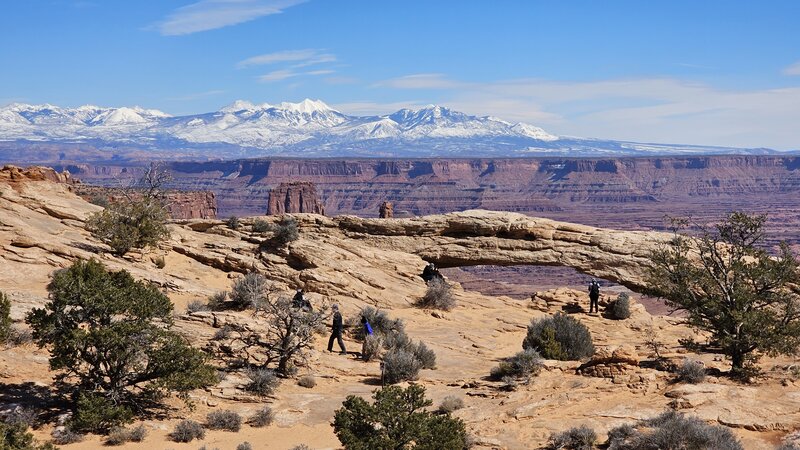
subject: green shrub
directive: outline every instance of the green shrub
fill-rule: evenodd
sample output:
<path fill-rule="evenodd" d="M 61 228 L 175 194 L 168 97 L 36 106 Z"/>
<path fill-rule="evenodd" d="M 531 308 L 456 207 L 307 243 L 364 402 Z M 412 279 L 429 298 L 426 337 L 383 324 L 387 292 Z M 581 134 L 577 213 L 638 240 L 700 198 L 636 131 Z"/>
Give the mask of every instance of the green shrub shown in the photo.
<path fill-rule="evenodd" d="M 438 309 L 448 311 L 455 307 L 456 302 L 451 290 L 449 283 L 443 279 L 439 278 L 433 278 L 428 283 L 425 295 L 416 303 L 418 307 Z"/>
<path fill-rule="evenodd" d="M 213 411 L 207 414 L 206 421 L 206 425 L 209 429 L 216 430 L 221 430 L 234 432 L 238 432 L 241 428 L 242 420 L 241 416 L 236 412 L 228 410 L 223 410 L 221 411 Z"/>
<path fill-rule="evenodd" d="M 680 413 L 673 411 L 667 411 L 654 418 L 640 421 L 635 426 L 625 425 L 609 430 L 609 450 L 645 450 L 649 449 L 670 450 L 699 449 L 730 450 L 743 450 L 742 446 L 731 431 L 725 427 L 708 425 L 697 417 L 687 417 Z"/>
<path fill-rule="evenodd" d="M 190 442 L 195 439 L 203 439 L 205 436 L 205 431 L 203 427 L 200 423 L 190 420 L 183 420 L 178 423 L 173 431 L 170 435 L 171 439 L 176 442 L 184 442 L 182 443 Z"/>
<path fill-rule="evenodd" d="M 530 347 L 503 361 L 497 366 L 492 369 L 490 375 L 492 379 L 501 380 L 506 377 L 523 378 L 527 381 L 532 377 L 538 375 L 543 365 L 543 360 L 537 351 Z"/>
<path fill-rule="evenodd" d="M 47 348 L 50 354 L 50 368 L 59 372 L 56 379 L 63 382 L 75 381 L 74 388 L 83 393 L 76 398 L 76 410 L 72 425 L 76 430 L 99 431 L 130 421 L 133 411 L 142 411 L 154 405 L 154 401 L 175 393 L 183 399 L 188 391 L 217 383 L 214 368 L 208 365 L 206 354 L 190 346 L 185 338 L 173 330 L 173 305 L 167 296 L 155 285 L 134 279 L 127 271 L 110 272 L 96 260 L 78 260 L 68 268 L 55 272 L 48 287 L 49 299 L 43 308 L 34 308 L 26 318 L 33 331 L 33 336 L 39 346 Z"/>
<path fill-rule="evenodd" d="M 234 230 L 238 230 L 240 227 L 240 222 L 238 217 L 236 216 L 230 216 L 226 221 L 226 226 L 231 229 Z"/>
<path fill-rule="evenodd" d="M 580 360 L 593 356 L 594 350 L 591 335 L 587 327 L 572 317 L 561 313 L 555 315 L 532 321 L 528 327 L 528 331 L 523 343 L 523 349 L 536 349 L 545 359 L 570 360 Z"/>
<path fill-rule="evenodd" d="M 252 231 L 256 233 L 265 233 L 271 230 L 272 228 L 271 224 L 267 221 L 263 219 L 254 219 L 252 226 Z"/>
<path fill-rule="evenodd" d="M 247 375 L 251 382 L 246 386 L 246 390 L 262 396 L 271 395 L 279 385 L 280 381 L 273 370 L 264 368 L 259 368 L 255 369 L 247 370 Z"/>
<path fill-rule="evenodd" d="M 304 376 L 299 379 L 298 381 L 298 385 L 299 385 L 306 388 L 312 388 L 316 386 L 316 381 L 314 377 L 309 375 L 308 376 Z"/>
<path fill-rule="evenodd" d="M 247 421 L 251 426 L 261 428 L 270 425 L 274 419 L 274 413 L 269 406 L 265 406 L 259 410 Z"/>
<path fill-rule="evenodd" d="M 617 298 L 609 305 L 607 309 L 611 318 L 618 320 L 622 320 L 627 319 L 631 316 L 630 305 L 630 296 L 624 292 L 619 294 Z"/>
<path fill-rule="evenodd" d="M 0 291 L 0 344 L 5 344 L 10 340 L 12 333 L 12 320 L 10 316 L 11 304 L 10 300 L 5 293 Z"/>
<path fill-rule="evenodd" d="M 278 247 L 283 247 L 299 238 L 299 231 L 297 222 L 294 218 L 287 216 L 280 220 L 273 229 L 274 233 L 271 241 Z"/>
<path fill-rule="evenodd" d="M 349 450 L 418 448 L 423 449 L 465 449 L 467 444 L 467 436 L 464 424 L 460 419 L 453 417 L 449 414 L 436 415 L 424 409 L 431 405 L 431 401 L 426 399 L 424 386 L 412 385 L 405 389 L 393 386 L 378 390 L 373 395 L 374 403 L 370 404 L 361 397 L 350 395 L 344 402 L 342 407 L 334 413 L 334 431 L 344 448 Z"/>
<path fill-rule="evenodd" d="M 32 434 L 28 430 L 28 426 L 22 423 L 12 423 L 0 422 L 0 449 L 5 450 L 56 450 L 52 444 L 41 444 L 37 442 Z"/>
<path fill-rule="evenodd" d="M 384 368 L 383 376 L 386 384 L 394 384 L 403 381 L 412 381 L 418 379 L 419 373 L 422 367 L 422 364 L 413 352 L 402 348 L 391 348 L 383 358 Z"/>
<path fill-rule="evenodd" d="M 75 412 L 68 425 L 69 428 L 76 431 L 91 432 L 97 433 L 106 431 L 116 426 L 131 422 L 133 419 L 133 412 L 128 408 L 124 406 L 116 404 L 110 400 L 98 394 L 82 394 L 79 395 Z"/>
<path fill-rule="evenodd" d="M 686 358 L 678 368 L 677 375 L 677 381 L 681 381 L 692 384 L 700 383 L 704 381 L 706 376 L 706 371 L 703 363 Z"/>
<path fill-rule="evenodd" d="M 122 256 L 132 249 L 142 249 L 146 247 L 154 247 L 169 237 L 169 231 L 166 225 L 168 218 L 167 210 L 160 201 L 145 198 L 145 199 L 113 203 L 105 209 L 90 216 L 86 224 L 86 228 L 93 236 L 111 247 L 114 254 Z"/>
<path fill-rule="evenodd" d="M 565 449 L 566 450 L 592 450 L 597 440 L 597 435 L 592 429 L 584 425 L 579 427 L 575 427 L 560 433 L 555 433 L 550 436 L 548 443 L 548 449 L 557 450 Z"/>
<path fill-rule="evenodd" d="M 451 413 L 464 407 L 464 402 L 460 397 L 452 396 L 452 395 L 444 398 L 438 408 L 439 413 Z"/>

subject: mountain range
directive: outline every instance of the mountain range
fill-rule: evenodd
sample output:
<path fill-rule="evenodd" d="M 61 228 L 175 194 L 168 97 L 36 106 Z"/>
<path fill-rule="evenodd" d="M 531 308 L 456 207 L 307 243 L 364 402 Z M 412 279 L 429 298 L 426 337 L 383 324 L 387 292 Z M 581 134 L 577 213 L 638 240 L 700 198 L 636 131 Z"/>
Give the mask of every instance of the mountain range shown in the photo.
<path fill-rule="evenodd" d="M 0 140 L 20 145 L 48 143 L 89 144 L 99 149 L 165 150 L 217 158 L 251 156 L 339 157 L 356 156 L 394 157 L 553 156 L 618 156 L 745 153 L 750 154 L 773 153 L 769 148 L 738 148 L 642 143 L 557 136 L 531 124 L 509 122 L 495 117 L 468 115 L 445 107 L 432 105 L 417 110 L 403 109 L 391 114 L 376 116 L 356 116 L 344 114 L 321 101 L 307 99 L 298 103 L 260 104 L 239 100 L 215 112 L 175 117 L 157 110 L 134 107 L 109 108 L 87 105 L 76 108 L 63 108 L 49 104 L 35 105 L 16 103 L 0 108 Z"/>

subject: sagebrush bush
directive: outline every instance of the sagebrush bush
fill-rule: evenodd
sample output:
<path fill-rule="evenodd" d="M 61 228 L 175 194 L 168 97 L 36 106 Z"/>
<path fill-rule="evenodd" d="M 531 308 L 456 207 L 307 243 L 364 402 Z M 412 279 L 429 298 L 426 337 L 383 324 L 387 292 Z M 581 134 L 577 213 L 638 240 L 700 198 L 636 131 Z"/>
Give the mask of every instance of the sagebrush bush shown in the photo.
<path fill-rule="evenodd" d="M 445 397 L 442 401 L 437 410 L 441 413 L 451 413 L 464 407 L 464 403 L 462 399 L 458 397 L 450 395 Z"/>
<path fill-rule="evenodd" d="M 618 320 L 622 320 L 627 319 L 631 316 L 630 305 L 630 296 L 624 292 L 619 294 L 615 300 L 608 306 L 611 318 Z"/>
<path fill-rule="evenodd" d="M 401 348 L 391 348 L 385 355 L 383 360 L 384 364 L 384 373 L 383 371 L 384 381 L 388 384 L 394 384 L 403 381 L 412 381 L 417 379 L 422 366 L 422 364 L 412 351 Z"/>
<path fill-rule="evenodd" d="M 11 347 L 16 347 L 24 345 L 33 342 L 33 335 L 31 329 L 26 327 L 18 326 L 12 326 L 10 333 L 5 344 L 6 346 Z"/>
<path fill-rule="evenodd" d="M 548 448 L 554 450 L 592 450 L 597 440 L 597 436 L 594 430 L 584 425 L 572 428 L 563 432 L 551 434 L 548 443 Z"/>
<path fill-rule="evenodd" d="M 391 332 L 383 337 L 383 347 L 388 350 L 398 348 L 408 349 L 412 344 L 411 340 L 404 330 L 398 330 L 400 331 Z"/>
<path fill-rule="evenodd" d="M 538 375 L 543 365 L 543 360 L 537 351 L 531 348 L 528 348 L 506 359 L 492 369 L 490 373 L 491 378 L 497 380 L 501 380 L 506 377 L 523 378 L 527 380 L 534 376 Z"/>
<path fill-rule="evenodd" d="M 129 441 L 129 432 L 126 428 L 122 427 L 113 427 L 110 431 L 105 441 L 105 445 L 112 446 L 116 446 L 121 445 Z"/>
<path fill-rule="evenodd" d="M 265 406 L 258 410 L 248 421 L 249 424 L 254 427 L 264 427 L 269 425 L 273 422 L 274 418 L 274 413 L 270 406 Z"/>
<path fill-rule="evenodd" d="M 191 300 L 187 305 L 187 312 L 190 313 L 205 311 L 210 311 L 211 309 L 207 303 L 200 300 Z"/>
<path fill-rule="evenodd" d="M 236 216 L 230 216 L 226 221 L 226 226 L 231 229 L 234 230 L 238 230 L 240 227 L 240 221 L 238 217 Z"/>
<path fill-rule="evenodd" d="M 249 442 L 245 441 L 236 446 L 236 450 L 253 450 L 253 448 L 251 444 Z"/>
<path fill-rule="evenodd" d="M 670 410 L 659 415 L 654 418 L 640 421 L 635 425 L 625 425 L 609 430 L 609 450 L 633 450 L 648 449 L 671 450 L 698 449 L 731 450 L 743 450 L 743 446 L 738 441 L 733 433 L 725 427 L 708 425 L 697 417 L 688 417 L 675 411 Z"/>
<path fill-rule="evenodd" d="M 171 439 L 176 442 L 190 442 L 195 439 L 203 439 L 205 436 L 205 430 L 202 424 L 191 420 L 183 420 L 178 423 L 173 431 L 170 435 Z"/>
<path fill-rule="evenodd" d="M 419 342 L 411 347 L 413 353 L 416 358 L 420 363 L 422 369 L 436 369 L 436 356 L 434 351 L 430 349 L 422 342 Z"/>
<path fill-rule="evenodd" d="M 258 233 L 263 233 L 267 232 L 271 230 L 271 224 L 267 221 L 263 219 L 255 219 L 251 227 L 253 232 Z"/>
<path fill-rule="evenodd" d="M 214 340 L 225 340 L 229 338 L 233 330 L 230 326 L 226 325 L 224 325 L 224 326 L 218 329 L 215 333 L 212 338 Z"/>
<path fill-rule="evenodd" d="M 252 309 L 258 309 L 266 300 L 271 288 L 269 281 L 265 276 L 257 272 L 251 272 L 235 281 L 230 292 L 228 306 L 237 310 Z"/>
<path fill-rule="evenodd" d="M 148 432 L 144 425 L 141 424 L 133 428 L 128 431 L 128 437 L 129 441 L 136 442 L 142 442 L 146 437 Z"/>
<path fill-rule="evenodd" d="M 159 256 L 153 259 L 153 261 L 155 266 L 159 269 L 164 269 L 166 265 L 166 260 L 164 256 Z"/>
<path fill-rule="evenodd" d="M 316 379 L 312 376 L 308 375 L 301 377 L 298 381 L 298 385 L 299 385 L 306 388 L 312 388 L 316 386 Z"/>
<path fill-rule="evenodd" d="M 438 309 L 448 311 L 455 307 L 456 302 L 448 282 L 440 278 L 433 278 L 428 283 L 425 295 L 416 303 L 418 307 Z"/>
<path fill-rule="evenodd" d="M 580 360 L 590 357 L 595 353 L 590 332 L 587 327 L 573 317 L 557 312 L 555 315 L 532 321 L 528 328 L 527 334 L 523 342 L 523 349 L 531 348 L 538 351 L 544 359 L 569 360 Z"/>
<path fill-rule="evenodd" d="M 251 382 L 246 387 L 247 390 L 262 396 L 271 395 L 281 382 L 273 370 L 264 368 L 259 368 L 255 369 L 247 370 L 247 375 Z"/>
<path fill-rule="evenodd" d="M 80 442 L 85 438 L 84 434 L 78 432 L 69 428 L 70 427 L 66 427 L 62 429 L 56 429 L 51 433 L 52 441 L 55 445 L 68 445 L 74 443 Z"/>
<path fill-rule="evenodd" d="M 304 444 L 300 444 L 291 448 L 290 450 L 311 450 L 311 449 L 308 445 Z"/>
<path fill-rule="evenodd" d="M 293 218 L 287 216 L 279 221 L 273 228 L 274 233 L 271 241 L 278 247 L 282 247 L 298 239 L 299 237 L 299 231 L 297 221 Z"/>
<path fill-rule="evenodd" d="M 208 298 L 207 302 L 207 306 L 212 310 L 217 311 L 225 309 L 228 293 L 224 291 L 220 291 L 213 294 Z"/>
<path fill-rule="evenodd" d="M 381 349 L 383 344 L 383 339 L 379 336 L 374 333 L 365 337 L 362 347 L 362 359 L 365 361 L 370 361 L 380 356 Z"/>
<path fill-rule="evenodd" d="M 206 425 L 209 429 L 236 432 L 240 430 L 242 422 L 241 416 L 236 412 L 228 410 L 223 410 L 219 411 L 213 411 L 207 414 L 206 421 Z"/>
<path fill-rule="evenodd" d="M 706 369 L 702 362 L 697 361 L 686 358 L 677 370 L 677 381 L 680 381 L 692 384 L 700 383 L 704 381 L 706 376 Z"/>
<path fill-rule="evenodd" d="M 359 316 L 352 319 L 351 326 L 356 330 L 355 337 L 358 341 L 364 339 L 364 334 L 363 327 L 360 326 L 360 317 L 364 316 L 371 326 L 375 335 L 385 337 L 391 334 L 404 331 L 404 322 L 400 319 L 391 319 L 386 311 L 380 310 L 370 306 L 365 306 L 361 311 Z"/>

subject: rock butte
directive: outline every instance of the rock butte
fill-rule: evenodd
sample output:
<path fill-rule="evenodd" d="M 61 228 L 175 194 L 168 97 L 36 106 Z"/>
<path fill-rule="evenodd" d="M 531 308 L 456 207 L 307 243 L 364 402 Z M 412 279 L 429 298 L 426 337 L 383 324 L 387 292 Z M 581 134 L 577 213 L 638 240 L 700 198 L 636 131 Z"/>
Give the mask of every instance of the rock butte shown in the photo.
<path fill-rule="evenodd" d="M 163 287 L 176 305 L 177 325 L 197 346 L 205 346 L 217 327 L 228 321 L 251 321 L 248 313 L 183 312 L 187 303 L 229 288 L 233 278 L 254 269 L 266 274 L 283 291 L 303 286 L 314 303 L 338 302 L 350 318 L 361 306 L 372 305 L 389 310 L 390 316 L 405 319 L 410 337 L 424 342 L 437 353 L 438 369 L 422 371 L 421 378 L 436 406 L 447 394 L 464 398 L 465 408 L 457 411 L 481 448 L 525 449 L 543 445 L 550 433 L 586 423 L 602 436 L 612 427 L 654 415 L 671 406 L 714 423 L 731 427 L 747 448 L 765 448 L 800 424 L 800 385 L 787 368 L 791 360 L 765 358 L 761 363 L 768 376 L 756 386 L 741 386 L 716 376 L 701 385 L 672 384 L 670 375 L 635 363 L 649 359 L 646 330 L 653 328 L 668 357 L 679 362 L 686 354 L 677 341 L 684 337 L 702 338 L 674 318 L 650 315 L 636 302 L 630 320 L 614 321 L 578 312 L 573 315 L 590 328 L 599 353 L 579 375 L 580 362 L 547 361 L 546 370 L 529 385 L 507 393 L 485 377 L 500 359 L 518 352 L 529 320 L 559 311 L 578 311 L 589 302 L 584 289 L 561 288 L 539 293 L 533 301 L 483 295 L 454 286 L 458 306 L 453 311 L 432 313 L 411 306 L 426 290 L 418 274 L 427 259 L 446 267 L 480 264 L 531 264 L 564 265 L 635 288 L 642 287 L 647 251 L 669 236 L 661 233 L 617 231 L 499 212 L 473 211 L 409 219 L 367 219 L 299 214 L 300 238 L 281 251 L 257 253 L 258 244 L 267 237 L 249 231 L 252 219 L 242 219 L 243 227 L 235 232 L 216 220 L 181 220 L 169 225 L 173 236 L 158 249 L 121 258 L 111 257 L 83 228 L 86 217 L 100 208 L 77 197 L 66 184 L 47 175 L 11 179 L 0 171 L 0 284 L 13 300 L 12 317 L 19 321 L 27 310 L 46 302 L 46 285 L 53 270 L 68 266 L 76 258 L 95 257 L 112 269 L 123 269 Z M 188 417 L 201 421 L 209 410 L 230 409 L 248 416 L 266 402 L 277 412 L 276 425 L 262 429 L 246 427 L 238 434 L 210 431 L 204 442 L 190 445 L 232 448 L 246 439 L 257 448 L 268 442 L 271 448 L 287 448 L 304 442 L 313 448 L 337 448 L 339 444 L 329 424 L 334 411 L 348 394 L 369 395 L 379 373 L 378 362 L 366 363 L 315 350 L 299 374 L 316 376 L 317 386 L 308 390 L 285 380 L 274 398 L 256 399 L 242 392 L 243 375 L 232 373 L 216 387 L 193 393 L 197 406 L 195 411 L 179 410 L 169 419 L 145 421 L 151 432 L 143 444 L 129 444 L 126 448 L 177 447 L 164 439 L 179 418 Z M 45 352 L 29 345 L 0 352 L 0 400 L 3 410 L 17 403 L 46 401 L 47 395 L 32 395 L 24 389 L 52 384 Z M 690 355 L 712 368 L 726 369 L 727 363 L 714 354 Z M 96 436 L 69 447 L 77 449 L 99 448 L 102 441 Z M 152 259 L 164 255 L 167 266 L 158 270 Z M 51 428 L 45 426 L 36 433 L 44 439 Z M 320 336 L 316 348 L 324 349 L 325 336 Z"/>

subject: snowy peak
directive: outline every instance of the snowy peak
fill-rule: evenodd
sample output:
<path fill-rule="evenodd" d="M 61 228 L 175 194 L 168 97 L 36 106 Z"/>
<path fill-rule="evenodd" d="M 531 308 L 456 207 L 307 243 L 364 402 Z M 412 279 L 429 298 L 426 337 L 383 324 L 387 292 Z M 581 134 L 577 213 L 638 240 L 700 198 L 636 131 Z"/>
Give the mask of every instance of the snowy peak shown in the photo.
<path fill-rule="evenodd" d="M 297 113 L 306 114 L 312 114 L 316 112 L 320 113 L 337 112 L 337 111 L 331 108 L 326 104 L 320 100 L 306 99 L 298 103 L 283 102 L 278 105 L 277 108 Z"/>
<path fill-rule="evenodd" d="M 18 117 L 22 118 L 29 124 L 45 126 L 90 125 L 113 125 L 142 124 L 170 117 L 169 115 L 158 110 L 137 107 L 107 108 L 90 105 L 85 105 L 75 108 L 61 108 L 50 104 L 34 105 L 19 103 L 14 103 L 0 109 L 0 123 L 7 123 L 11 122 L 20 123 Z"/>

